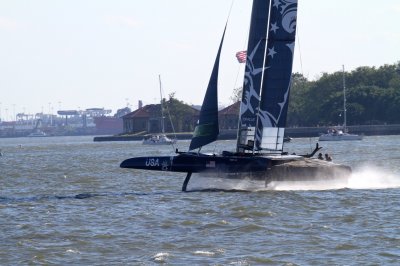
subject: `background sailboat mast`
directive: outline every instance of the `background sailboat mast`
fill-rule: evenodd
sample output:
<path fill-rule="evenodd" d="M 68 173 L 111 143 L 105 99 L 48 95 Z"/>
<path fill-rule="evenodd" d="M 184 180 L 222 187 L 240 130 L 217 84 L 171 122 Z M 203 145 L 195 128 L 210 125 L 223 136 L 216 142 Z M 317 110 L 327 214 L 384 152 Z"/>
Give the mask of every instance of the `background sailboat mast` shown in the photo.
<path fill-rule="evenodd" d="M 346 91 L 345 74 L 345 69 L 343 64 L 342 66 L 343 83 L 343 89 L 344 105 L 344 116 L 343 131 L 346 132 L 347 132 L 347 116 L 346 99 Z"/>
<path fill-rule="evenodd" d="M 163 106 L 163 102 L 162 89 L 161 77 L 159 74 L 159 79 L 160 95 L 161 99 L 160 103 L 161 113 L 161 129 L 163 134 L 165 133 L 164 116 Z"/>

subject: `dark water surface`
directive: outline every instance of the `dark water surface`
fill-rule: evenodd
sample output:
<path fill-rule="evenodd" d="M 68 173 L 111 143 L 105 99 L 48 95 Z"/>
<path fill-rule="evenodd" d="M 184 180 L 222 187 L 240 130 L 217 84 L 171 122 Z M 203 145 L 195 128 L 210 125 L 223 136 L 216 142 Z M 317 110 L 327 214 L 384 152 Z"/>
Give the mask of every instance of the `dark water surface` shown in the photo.
<path fill-rule="evenodd" d="M 346 184 L 319 183 L 315 184 L 275 184 L 274 189 L 265 189 L 262 185 L 241 183 L 227 184 L 226 188 L 248 190 L 239 192 L 219 191 L 180 193 L 184 174 L 120 169 L 118 164 L 124 159 L 135 156 L 158 155 L 173 155 L 171 147 L 142 146 L 140 142 L 122 142 L 94 143 L 91 137 L 64 137 L 0 139 L 0 147 L 4 154 L 0 159 L 0 265 L 152 265 L 156 264 L 181 265 L 400 265 L 400 136 L 367 137 L 362 142 L 321 142 L 325 152 L 332 154 L 335 161 L 353 166 L 354 174 Z M 295 139 L 285 147 L 291 152 L 307 153 L 314 147 L 316 139 Z M 190 185 L 193 190 L 219 186 L 217 181 L 199 176 Z M 208 150 L 233 149 L 235 141 L 221 141 Z M 180 141 L 177 147 L 186 151 L 189 141 Z"/>

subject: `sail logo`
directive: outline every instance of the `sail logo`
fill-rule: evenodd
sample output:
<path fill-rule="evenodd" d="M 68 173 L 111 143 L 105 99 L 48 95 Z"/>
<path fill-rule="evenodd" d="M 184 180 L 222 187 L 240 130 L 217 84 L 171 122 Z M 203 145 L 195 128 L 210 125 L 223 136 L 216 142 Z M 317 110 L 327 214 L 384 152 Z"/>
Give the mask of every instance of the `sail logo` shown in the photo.
<path fill-rule="evenodd" d="M 244 80 L 244 87 L 243 98 L 241 104 L 240 110 L 241 116 L 249 110 L 251 114 L 255 115 L 258 105 L 260 98 L 259 93 L 255 90 L 254 85 L 253 77 L 257 75 L 262 73 L 262 72 L 269 67 L 254 68 L 253 59 L 255 55 L 262 40 L 260 40 L 255 47 L 248 57 L 246 61 L 246 70 Z M 253 97 L 256 101 L 256 104 L 252 104 Z M 243 122 L 243 117 L 242 120 Z"/>
<path fill-rule="evenodd" d="M 285 30 L 285 31 L 289 33 L 293 33 L 296 29 L 297 13 L 297 0 L 275 0 L 273 6 L 277 8 L 281 8 L 280 12 L 282 16 L 282 26 Z"/>
<path fill-rule="evenodd" d="M 167 171 L 169 166 L 168 161 L 166 160 L 162 162 L 161 166 L 163 171 Z"/>
<path fill-rule="evenodd" d="M 146 166 L 157 167 L 155 166 L 160 166 L 159 161 L 159 159 L 155 158 L 147 158 L 145 164 Z"/>
<path fill-rule="evenodd" d="M 243 117 L 242 120 L 242 122 L 247 123 L 255 123 L 256 121 L 255 117 Z"/>

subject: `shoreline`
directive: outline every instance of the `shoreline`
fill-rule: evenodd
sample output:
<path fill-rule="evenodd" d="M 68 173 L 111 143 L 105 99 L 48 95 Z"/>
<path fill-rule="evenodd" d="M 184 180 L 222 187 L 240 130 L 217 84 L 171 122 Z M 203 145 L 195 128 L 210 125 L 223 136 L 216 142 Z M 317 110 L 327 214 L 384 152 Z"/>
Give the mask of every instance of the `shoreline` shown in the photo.
<path fill-rule="evenodd" d="M 348 126 L 348 130 L 350 133 L 368 136 L 387 135 L 400 135 L 400 124 L 396 124 L 394 125 L 370 125 Z M 333 127 L 294 127 L 290 128 L 285 128 L 285 136 L 294 138 L 311 137 L 318 137 L 321 133 L 326 133 L 328 129 Z M 117 135 L 107 136 L 98 136 L 94 137 L 93 141 L 97 142 L 106 141 L 140 141 L 144 138 L 144 134 L 140 135 L 124 136 Z M 233 140 L 237 138 L 237 129 L 231 129 L 229 130 L 221 130 L 219 135 L 218 140 Z M 178 133 L 174 134 L 170 133 L 166 133 L 167 137 L 173 138 L 175 137 L 179 140 L 191 139 L 193 133 Z"/>

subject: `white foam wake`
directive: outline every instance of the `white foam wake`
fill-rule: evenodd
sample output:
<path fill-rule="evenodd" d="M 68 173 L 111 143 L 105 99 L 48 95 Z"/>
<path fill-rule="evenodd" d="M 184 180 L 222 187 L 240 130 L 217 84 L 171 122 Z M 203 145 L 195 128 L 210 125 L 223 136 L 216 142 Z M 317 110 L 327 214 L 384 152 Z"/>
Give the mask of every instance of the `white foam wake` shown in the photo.
<path fill-rule="evenodd" d="M 400 188 L 400 176 L 374 167 L 366 166 L 354 171 L 351 177 L 348 182 L 348 188 L 355 189 L 379 189 L 396 188 Z"/>
<path fill-rule="evenodd" d="M 290 190 L 331 190 L 348 188 L 349 189 L 377 189 L 400 188 L 400 175 L 396 174 L 377 168 L 377 167 L 366 166 L 353 171 L 352 175 L 346 180 L 331 180 L 303 181 L 276 181 L 269 183 L 265 188 L 265 182 L 246 179 L 238 180 L 222 178 L 194 178 L 193 182 L 197 184 L 191 188 L 198 189 L 205 188 L 230 189 L 251 191 L 270 190 L 277 190 L 281 191 Z"/>

